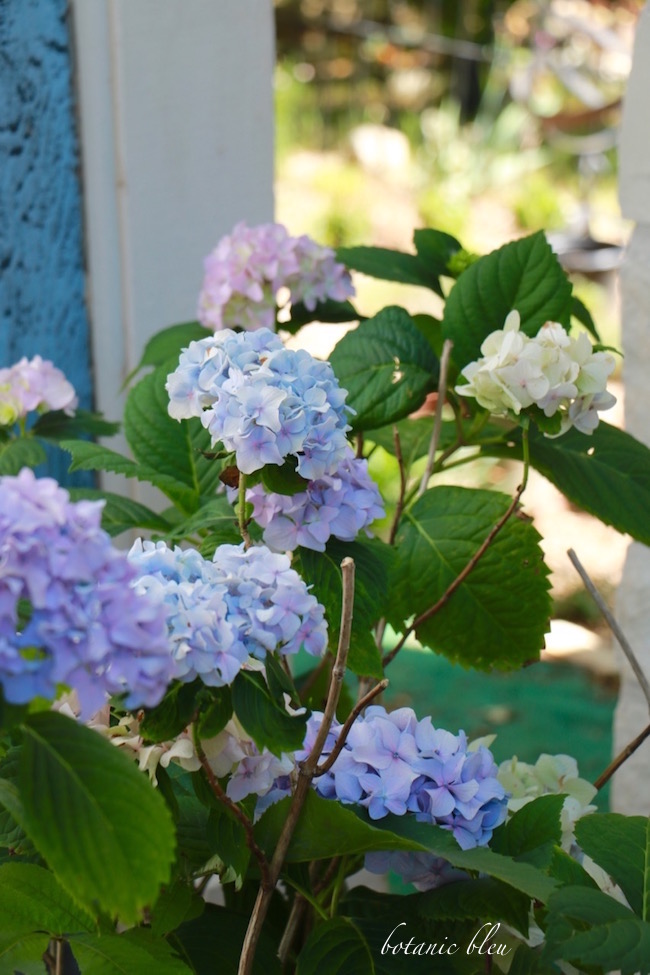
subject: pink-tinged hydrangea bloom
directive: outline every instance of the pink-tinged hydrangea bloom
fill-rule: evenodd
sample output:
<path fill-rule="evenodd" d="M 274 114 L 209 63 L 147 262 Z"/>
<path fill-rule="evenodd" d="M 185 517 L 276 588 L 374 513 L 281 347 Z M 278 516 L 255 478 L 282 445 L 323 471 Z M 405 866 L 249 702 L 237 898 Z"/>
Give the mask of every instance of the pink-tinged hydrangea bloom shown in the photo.
<path fill-rule="evenodd" d="M 330 537 L 352 542 L 362 530 L 370 535 L 369 526 L 385 513 L 379 489 L 369 475 L 367 460 L 355 458 L 350 448 L 336 470 L 308 483 L 306 490 L 292 495 L 284 495 L 265 491 L 261 484 L 247 490 L 246 498 L 253 506 L 253 518 L 264 530 L 263 539 L 270 549 L 277 551 L 292 551 L 299 546 L 323 552 Z"/>
<path fill-rule="evenodd" d="M 167 635 L 163 605 L 155 598 L 138 595 L 131 586 L 135 571 L 100 526 L 101 502 L 70 502 L 68 493 L 52 479 L 38 479 L 26 468 L 16 477 L 0 478 L 0 678 L 7 701 L 24 704 L 36 696 L 54 699 L 61 683 L 76 691 L 82 708 L 82 717 L 87 717 L 104 705 L 107 695 L 126 693 L 126 706 L 154 706 L 161 699 L 172 677 L 173 663 Z"/>
<path fill-rule="evenodd" d="M 198 415 L 210 433 L 213 444 L 221 443 L 227 450 L 235 452 L 237 467 L 245 474 L 253 473 L 267 464 L 281 465 L 289 457 L 296 457 L 298 472 L 307 479 L 315 479 L 334 471 L 350 451 L 347 439 L 349 407 L 344 404 L 348 392 L 340 388 L 330 364 L 315 359 L 306 351 L 285 349 L 279 339 L 266 328 L 250 333 L 236 333 L 226 330 L 192 344 L 181 355 L 177 369 L 168 376 L 166 387 L 170 397 L 169 412 L 176 420 Z"/>
<path fill-rule="evenodd" d="M 32 359 L 23 358 L 11 367 L 0 369 L 0 425 L 8 426 L 24 418 L 32 411 L 46 412 L 56 410 L 62 410 L 69 415 L 73 415 L 78 403 L 74 389 L 63 373 L 50 362 L 37 355 Z"/>
<path fill-rule="evenodd" d="M 289 289 L 291 302 L 302 302 L 312 312 L 319 301 L 329 298 L 342 301 L 355 294 L 349 274 L 341 264 L 336 262 L 334 252 L 317 244 L 307 236 L 292 237 L 282 225 L 275 223 L 251 227 L 239 222 L 230 235 L 224 236 L 204 261 L 204 282 L 199 298 L 198 319 L 206 327 L 215 331 L 238 327 L 248 330 L 274 327 L 279 289 Z"/>
<path fill-rule="evenodd" d="M 489 750 L 482 745 L 470 749 L 463 731 L 456 736 L 433 727 L 430 717 L 418 721 L 411 708 L 402 708 L 390 713 L 380 706 L 371 706 L 352 726 L 343 749 L 328 773 L 314 780 L 314 788 L 325 797 L 365 806 L 371 819 L 381 819 L 389 813 L 400 815 L 412 813 L 418 821 L 431 823 L 452 831 L 462 849 L 487 844 L 495 827 L 505 820 L 507 812 L 507 795 L 497 776 L 498 769 Z M 309 719 L 303 750 L 295 755 L 298 761 L 305 758 L 311 749 L 323 717 L 315 711 Z M 323 758 L 330 754 L 341 726 L 335 722 L 323 751 Z"/>

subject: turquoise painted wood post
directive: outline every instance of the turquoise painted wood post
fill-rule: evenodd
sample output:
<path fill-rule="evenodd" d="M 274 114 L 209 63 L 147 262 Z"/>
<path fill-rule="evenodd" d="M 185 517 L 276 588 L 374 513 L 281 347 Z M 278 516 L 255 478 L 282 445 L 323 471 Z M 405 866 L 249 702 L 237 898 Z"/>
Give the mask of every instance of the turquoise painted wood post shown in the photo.
<path fill-rule="evenodd" d="M 68 0 L 0 0 L 0 366 L 10 365 L 23 356 L 41 355 L 63 370 L 76 389 L 82 406 L 91 407 L 92 395 L 87 315 L 85 306 L 81 200 L 78 167 L 79 163 L 71 71 L 70 42 L 66 13 Z M 52 459 L 47 472 L 64 481 L 67 464 L 61 455 Z"/>

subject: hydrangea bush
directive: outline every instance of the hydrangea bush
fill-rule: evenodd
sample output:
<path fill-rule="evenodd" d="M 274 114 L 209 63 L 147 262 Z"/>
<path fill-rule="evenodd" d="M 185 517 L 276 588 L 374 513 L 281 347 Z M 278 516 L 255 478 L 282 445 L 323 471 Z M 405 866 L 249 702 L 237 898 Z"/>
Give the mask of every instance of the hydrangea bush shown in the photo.
<path fill-rule="evenodd" d="M 650 451 L 599 416 L 614 403 L 606 384 L 616 364 L 541 233 L 479 258 L 442 231 L 418 230 L 410 254 L 369 247 L 331 251 L 275 225 L 239 226 L 207 256 L 197 323 L 169 327 L 151 339 L 131 383 L 122 424 L 132 456 L 82 438 L 113 433 L 116 426 L 77 409 L 75 392 L 56 366 L 37 357 L 0 370 L 0 970 L 113 975 L 256 973 L 395 975 L 414 970 L 465 973 L 650 972 L 650 921 L 647 900 L 650 821 L 595 812 L 596 787 L 581 779 L 572 757 L 541 755 L 533 766 L 514 757 L 498 766 L 489 745 L 405 707 L 389 710 L 381 699 L 408 640 L 479 671 L 511 670 L 539 659 L 550 614 L 549 582 L 538 533 L 523 509 L 529 469 L 540 470 L 575 504 L 648 545 Z M 70 454 L 71 470 L 110 471 L 156 486 L 164 500 L 156 510 L 120 495 L 88 489 L 69 491 L 30 470 L 44 459 L 43 442 Z M 391 281 L 428 287 L 444 301 L 442 320 L 391 305 L 369 319 L 353 306 L 352 270 Z M 489 456 L 521 465 L 521 482 L 514 495 L 454 485 L 451 470 Z M 309 321 L 352 323 L 326 363 L 286 341 Z M 357 875 L 363 867 L 381 883 L 371 891 Z M 385 497 L 372 477 L 381 460 Z M 128 530 L 130 546 L 111 541 Z"/>

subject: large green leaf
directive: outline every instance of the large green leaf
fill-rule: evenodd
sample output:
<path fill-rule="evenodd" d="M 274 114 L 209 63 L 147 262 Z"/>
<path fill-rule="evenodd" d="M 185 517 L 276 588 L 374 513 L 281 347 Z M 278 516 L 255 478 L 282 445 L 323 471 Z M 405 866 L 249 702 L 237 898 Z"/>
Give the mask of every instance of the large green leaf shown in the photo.
<path fill-rule="evenodd" d="M 194 496 L 192 511 L 197 509 L 201 496 L 212 496 L 218 484 L 221 466 L 203 454 L 211 452 L 211 440 L 209 432 L 203 427 L 198 417 L 178 422 L 168 414 L 169 397 L 165 388 L 167 370 L 163 367 L 145 376 L 130 392 L 125 406 L 124 421 L 124 431 L 134 456 L 139 463 L 155 469 L 158 474 L 181 481 L 191 489 Z"/>
<path fill-rule="evenodd" d="M 154 742 L 162 742 L 169 741 L 179 735 L 190 723 L 197 706 L 197 698 L 204 688 L 202 681 L 198 678 L 189 683 L 177 681 L 173 682 L 158 705 L 150 709 L 145 709 L 143 721 L 141 725 L 141 734 L 147 740 Z"/>
<path fill-rule="evenodd" d="M 521 863 L 483 847 L 462 851 L 450 832 L 439 827 L 416 822 L 413 816 L 390 816 L 371 822 L 363 812 L 356 812 L 334 800 L 322 798 L 312 791 L 307 797 L 287 854 L 287 862 L 301 862 L 375 850 L 410 850 L 433 853 L 436 857 L 442 857 L 458 868 L 485 873 L 544 903 L 555 887 L 555 882 L 530 864 Z M 256 838 L 262 848 L 272 852 L 285 820 L 290 799 L 284 799 L 272 806 L 261 818 L 255 828 Z"/>
<path fill-rule="evenodd" d="M 125 382 L 129 383 L 132 377 L 143 368 L 149 366 L 158 367 L 174 359 L 177 363 L 182 349 L 188 347 L 190 342 L 211 336 L 211 332 L 197 322 L 189 322 L 170 326 L 155 334 L 147 343 L 140 361 Z"/>
<path fill-rule="evenodd" d="M 301 303 L 295 303 L 291 305 L 291 318 L 287 321 L 283 321 L 280 327 L 284 331 L 294 334 L 304 325 L 315 321 L 325 323 L 345 323 L 355 321 L 363 318 L 349 301 L 336 301 L 331 298 L 317 303 L 315 308 L 311 311 Z"/>
<path fill-rule="evenodd" d="M 246 833 L 242 824 L 221 802 L 210 809 L 206 832 L 206 837 L 212 852 L 212 856 L 218 859 L 222 883 L 234 881 L 237 887 L 240 887 L 247 870 L 251 854 L 248 846 Z"/>
<path fill-rule="evenodd" d="M 360 931 L 349 919 L 335 916 L 315 928 L 298 956 L 296 975 L 324 975 L 324 973 L 345 973 L 345 975 L 374 975 L 375 967 L 367 942 Z"/>
<path fill-rule="evenodd" d="M 576 825 L 576 839 L 581 848 L 610 874 L 623 891 L 633 911 L 645 921 L 650 921 L 650 819 L 638 816 L 627 817 L 619 814 L 609 813 L 583 817 Z"/>
<path fill-rule="evenodd" d="M 502 882 L 489 877 L 483 877 L 447 883 L 422 895 L 418 902 L 418 914 L 439 921 L 454 919 L 460 920 L 465 919 L 484 921 L 497 919 L 513 926 L 524 935 L 528 934 L 530 915 L 530 898 L 526 895 Z"/>
<path fill-rule="evenodd" d="M 601 421 L 592 435 L 586 435 L 572 429 L 558 438 L 548 438 L 531 427 L 530 434 L 530 463 L 558 488 L 570 501 L 602 521 L 646 544 L 650 544 L 650 521 L 647 514 L 650 509 L 650 449 L 625 432 Z M 504 453 L 498 449 L 485 448 L 486 453 Z M 519 445 L 520 437 L 516 432 L 512 439 Z"/>
<path fill-rule="evenodd" d="M 548 626 L 550 607 L 548 573 L 539 544 L 539 536 L 532 524 L 512 516 L 469 574 L 436 615 L 416 628 L 416 634 L 421 642 L 451 659 L 479 669 L 513 669 L 538 658 Z M 469 562 L 508 507 L 510 498 L 497 492 L 442 486 L 428 490 L 404 516 L 397 538 L 399 561 L 390 609 L 396 623 L 423 613 L 437 602 Z"/>
<path fill-rule="evenodd" d="M 31 437 L 25 437 L 0 443 L 0 476 L 8 475 L 15 476 L 24 467 L 34 467 L 46 461 L 47 457 L 44 449 L 40 443 Z"/>
<path fill-rule="evenodd" d="M 506 317 L 515 308 L 520 314 L 522 331 L 529 336 L 535 335 L 546 321 L 553 320 L 568 326 L 571 309 L 571 285 L 543 233 L 539 232 L 529 237 L 509 243 L 472 264 L 459 278 L 448 297 L 443 318 L 443 334 L 454 342 L 453 359 L 460 368 L 478 358 L 483 340 L 492 332 L 503 327 Z"/>
<path fill-rule="evenodd" d="M 237 972 L 241 949 L 248 924 L 248 917 L 222 907 L 209 904 L 203 914 L 198 919 L 185 923 L 170 936 L 170 942 L 191 967 L 195 975 L 231 975 Z M 253 975 L 281 975 L 282 969 L 277 958 L 277 944 L 264 928 L 261 935 L 252 970 Z"/>
<path fill-rule="evenodd" d="M 634 916 L 628 908 L 602 891 L 579 886 L 562 888 L 550 897 L 544 957 L 553 960 L 563 959 L 581 965 L 597 966 L 596 971 L 609 972 L 615 970 L 624 975 L 648 975 L 650 971 L 650 923 Z"/>
<path fill-rule="evenodd" d="M 391 548 L 378 540 L 360 540 L 353 543 L 329 541 L 324 554 L 305 549 L 299 549 L 301 575 L 325 609 L 328 622 L 330 648 L 334 651 L 338 642 L 342 604 L 341 560 L 348 555 L 355 561 L 355 587 L 351 642 L 348 664 L 349 669 L 357 674 L 381 679 L 383 675 L 380 651 L 377 646 L 371 630 L 385 611 L 386 593 L 390 591 L 390 576 L 394 553 Z"/>
<path fill-rule="evenodd" d="M 565 795 L 544 795 L 533 800 L 514 813 L 512 817 L 494 836 L 491 847 L 495 852 L 506 854 L 544 868 L 549 866 L 553 858 L 555 845 L 560 845 L 562 832 L 560 819 L 565 799 Z"/>
<path fill-rule="evenodd" d="M 127 497 L 109 492 L 92 489 L 80 488 L 68 489 L 71 497 L 75 501 L 80 499 L 105 501 L 102 513 L 102 526 L 112 537 L 135 528 L 159 533 L 169 533 L 170 525 L 166 519 L 146 506 Z"/>
<path fill-rule="evenodd" d="M 73 456 L 69 471 L 84 470 L 108 471 L 155 485 L 175 503 L 187 511 L 193 510 L 196 500 L 196 491 L 174 476 L 162 473 L 147 465 L 138 463 L 108 448 L 86 441 L 69 440 L 60 442 L 60 446 Z"/>
<path fill-rule="evenodd" d="M 24 817 L 22 825 L 61 883 L 78 903 L 119 915 L 126 922 L 136 922 L 143 907 L 154 903 L 161 886 L 169 877 L 175 846 L 172 820 L 164 801 L 133 763 L 97 733 L 57 713 L 44 712 L 30 717 L 23 726 L 24 741 L 19 783 Z"/>
<path fill-rule="evenodd" d="M 17 932 L 0 930 L 0 970 L 8 975 L 44 975 L 45 971 L 43 956 L 47 950 L 49 941 L 49 935 L 41 932 L 35 933 Z"/>
<path fill-rule="evenodd" d="M 44 867 L 26 863 L 6 863 L 0 867 L 0 926 L 3 930 L 24 933 L 44 930 L 52 937 L 63 937 L 80 931 L 93 932 L 97 927 L 93 917 L 76 903 L 61 886 L 53 874 Z"/>
<path fill-rule="evenodd" d="M 443 295 L 438 278 L 440 271 L 432 262 L 430 254 L 420 256 L 385 248 L 368 246 L 338 248 L 337 257 L 351 270 L 357 271 L 378 279 L 431 288 L 437 293 Z"/>
<path fill-rule="evenodd" d="M 44 439 L 56 442 L 60 440 L 86 435 L 97 437 L 109 437 L 115 435 L 119 430 L 121 424 L 107 420 L 100 414 L 78 409 L 73 416 L 69 416 L 62 411 L 49 411 L 38 418 L 31 429 L 32 434 Z"/>
<path fill-rule="evenodd" d="M 103 934 L 99 936 L 86 935 L 74 938 L 70 941 L 73 952 L 83 975 L 150 975 L 154 972 L 158 975 L 191 975 L 192 969 L 174 953 L 174 948 L 163 939 L 150 937 L 149 932 L 137 929 L 120 935 Z"/>
<path fill-rule="evenodd" d="M 392 306 L 382 310 L 373 318 L 363 322 L 354 330 L 347 333 L 337 344 L 330 357 L 331 364 L 342 387 L 348 390 L 347 402 L 357 413 L 349 420 L 354 429 L 365 429 L 383 426 L 405 417 L 421 406 L 428 392 L 437 387 L 439 364 L 429 344 L 404 309 Z"/>
<path fill-rule="evenodd" d="M 240 671 L 232 686 L 232 700 L 235 713 L 239 721 L 255 742 L 260 750 L 266 747 L 276 755 L 301 748 L 304 739 L 307 715 L 289 715 L 285 709 L 283 699 L 275 696 L 262 675 L 258 672 Z"/>
<path fill-rule="evenodd" d="M 438 277 L 449 274 L 448 265 L 452 256 L 461 249 L 461 244 L 456 238 L 444 232 L 428 228 L 414 230 L 414 242 L 418 257 L 426 265 L 430 272 Z"/>

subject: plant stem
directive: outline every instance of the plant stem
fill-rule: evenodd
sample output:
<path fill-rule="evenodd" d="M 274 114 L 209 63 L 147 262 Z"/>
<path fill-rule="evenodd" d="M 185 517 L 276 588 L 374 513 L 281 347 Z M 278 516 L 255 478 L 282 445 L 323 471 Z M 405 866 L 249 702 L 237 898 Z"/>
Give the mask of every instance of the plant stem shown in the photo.
<path fill-rule="evenodd" d="M 407 484 L 406 483 L 406 475 L 401 447 L 401 443 L 398 428 L 395 424 L 393 430 L 395 453 L 399 469 L 400 485 L 400 489 L 398 498 L 388 540 L 390 545 L 394 544 L 396 535 L 404 505 Z"/>
<path fill-rule="evenodd" d="M 251 546 L 251 539 L 247 528 L 246 507 L 246 475 L 241 472 L 239 474 L 238 496 L 237 513 L 239 530 L 244 542 L 245 550 Z"/>
<path fill-rule="evenodd" d="M 416 617 L 406 630 L 394 648 L 384 656 L 383 661 L 384 668 L 391 662 L 397 654 L 401 650 L 409 636 L 422 624 L 438 613 L 475 567 L 506 523 L 516 510 L 527 483 L 529 470 L 528 431 L 528 424 L 523 427 L 522 433 L 524 468 L 522 480 L 511 502 L 505 512 L 492 528 L 476 552 L 434 605 Z"/>
<path fill-rule="evenodd" d="M 193 739 L 197 756 L 206 775 L 208 782 L 213 793 L 220 803 L 226 806 L 243 827 L 245 831 L 247 845 L 257 861 L 259 866 L 263 884 L 269 882 L 269 863 L 264 853 L 255 841 L 253 830 L 253 824 L 239 806 L 229 798 L 221 786 L 210 765 L 199 739 L 196 724 L 193 724 Z"/>
<path fill-rule="evenodd" d="M 444 343 L 440 360 L 440 368 L 437 400 L 432 435 L 429 448 L 426 465 L 416 497 L 423 495 L 427 488 L 429 480 L 432 476 L 442 423 L 442 414 L 446 397 L 446 389 L 449 361 L 453 344 L 448 338 Z"/>
<path fill-rule="evenodd" d="M 596 789 L 600 790 L 611 778 L 614 774 L 624 763 L 640 746 L 650 735 L 650 724 L 632 741 L 626 747 L 612 762 L 599 777 L 595 780 L 594 785 Z"/>
<path fill-rule="evenodd" d="M 344 746 L 350 730 L 356 719 L 359 715 L 372 700 L 386 689 L 389 684 L 388 679 L 384 679 L 364 695 L 355 705 L 345 722 L 343 726 L 332 751 L 325 761 L 317 766 L 314 773 L 314 777 L 318 777 L 328 772 L 338 757 Z"/>
<path fill-rule="evenodd" d="M 251 975 L 256 949 L 262 929 L 279 876 L 313 778 L 335 714 L 343 683 L 350 643 L 354 595 L 354 561 L 350 558 L 344 558 L 341 564 L 342 576 L 342 608 L 339 641 L 322 722 L 309 755 L 299 766 L 297 785 L 271 861 L 268 876 L 261 883 L 249 922 L 241 952 L 238 975 Z"/>

